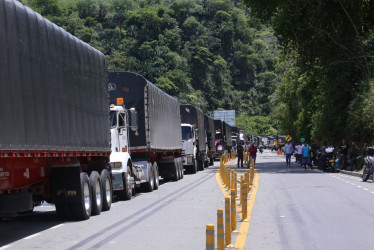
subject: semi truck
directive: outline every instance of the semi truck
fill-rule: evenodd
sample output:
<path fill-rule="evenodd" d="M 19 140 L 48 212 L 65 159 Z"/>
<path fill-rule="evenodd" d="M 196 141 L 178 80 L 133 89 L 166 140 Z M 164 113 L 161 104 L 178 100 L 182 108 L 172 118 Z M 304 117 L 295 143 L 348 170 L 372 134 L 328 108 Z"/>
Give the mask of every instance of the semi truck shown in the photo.
<path fill-rule="evenodd" d="M 18 213 L 32 211 L 34 207 L 45 201 L 55 204 L 57 213 L 60 217 L 81 220 L 87 219 L 92 215 L 96 215 L 111 208 L 112 198 L 112 190 L 111 169 L 109 164 L 110 146 L 109 111 L 107 85 L 107 70 L 105 56 L 100 52 L 67 32 L 15 0 L 1 0 L 0 5 L 0 120 L 0 213 L 0 217 L 16 216 Z"/>
<path fill-rule="evenodd" d="M 126 150 L 132 158 L 126 161 L 121 160 L 120 156 L 115 159 L 111 157 L 111 163 L 118 166 L 118 171 L 114 172 L 113 186 L 115 190 L 121 192 L 125 187 L 125 175 L 129 181 L 131 190 L 136 186 L 144 186 L 148 192 L 159 188 L 159 176 L 166 180 L 172 180 L 176 181 L 184 177 L 182 159 L 182 135 L 180 121 L 180 115 L 179 104 L 177 99 L 168 95 L 142 76 L 136 73 L 120 71 L 113 71 L 108 73 L 108 81 L 111 91 L 109 91 L 110 104 L 116 104 L 119 98 L 125 107 L 136 111 L 137 127 L 136 131 L 128 133 L 128 147 L 125 149 L 119 148 L 114 150 L 122 151 Z M 127 189 L 127 196 L 130 196 L 130 191 Z"/>
<path fill-rule="evenodd" d="M 134 165 L 132 163 L 131 157 L 129 153 L 129 137 L 130 133 L 136 133 L 138 128 L 137 123 L 137 113 L 135 108 L 126 109 L 122 98 L 117 98 L 115 103 L 110 104 L 110 117 L 111 139 L 111 146 L 110 163 L 112 170 L 112 188 L 115 196 L 122 200 L 129 200 L 135 192 L 136 183 L 133 173 L 137 176 L 137 179 L 145 183 L 145 173 L 141 168 L 139 169 Z M 109 84 L 108 89 L 111 91 L 115 91 L 116 89 L 114 84 Z M 138 185 L 142 182 L 138 181 Z"/>
<path fill-rule="evenodd" d="M 214 155 L 216 151 L 215 142 L 215 137 L 214 120 L 213 118 L 207 115 L 205 115 L 204 118 L 204 124 L 206 132 L 207 144 L 207 155 L 209 160 L 209 164 L 207 165 L 211 166 L 214 165 Z"/>
<path fill-rule="evenodd" d="M 186 104 L 180 104 L 180 110 L 181 124 L 183 144 L 183 156 L 182 154 L 183 165 L 185 169 L 195 174 L 198 171 L 204 170 L 204 164 L 208 166 L 207 149 L 207 144 L 206 131 L 204 121 L 204 114 L 201 110 L 196 107 L 192 105 Z"/>

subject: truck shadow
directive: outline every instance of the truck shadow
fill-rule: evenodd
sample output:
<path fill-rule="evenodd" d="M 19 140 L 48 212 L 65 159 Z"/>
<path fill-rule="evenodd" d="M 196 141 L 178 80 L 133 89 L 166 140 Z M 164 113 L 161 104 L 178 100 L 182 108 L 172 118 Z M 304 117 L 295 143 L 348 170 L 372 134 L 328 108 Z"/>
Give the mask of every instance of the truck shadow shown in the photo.
<path fill-rule="evenodd" d="M 4 218 L 0 223 L 0 247 L 40 232 L 46 230 L 63 223 L 58 217 L 55 211 L 39 211 L 31 213 L 12 218 Z"/>

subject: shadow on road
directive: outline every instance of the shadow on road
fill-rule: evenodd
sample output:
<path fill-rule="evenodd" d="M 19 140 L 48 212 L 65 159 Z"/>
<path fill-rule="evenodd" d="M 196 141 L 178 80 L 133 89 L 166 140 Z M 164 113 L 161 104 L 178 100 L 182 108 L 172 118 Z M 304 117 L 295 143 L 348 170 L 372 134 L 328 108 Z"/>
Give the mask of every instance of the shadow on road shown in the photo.
<path fill-rule="evenodd" d="M 0 223 L 0 247 L 32 235 L 43 231 L 62 223 L 62 222 L 56 215 L 55 211 L 46 211 L 44 212 L 35 212 L 17 217 L 13 218 L 4 218 Z"/>

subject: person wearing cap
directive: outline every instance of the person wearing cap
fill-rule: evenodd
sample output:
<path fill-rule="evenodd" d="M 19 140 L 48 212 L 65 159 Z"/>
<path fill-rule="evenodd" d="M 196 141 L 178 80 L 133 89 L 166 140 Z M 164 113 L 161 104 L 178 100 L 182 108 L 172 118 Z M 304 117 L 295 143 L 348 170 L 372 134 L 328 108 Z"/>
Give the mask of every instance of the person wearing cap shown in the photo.
<path fill-rule="evenodd" d="M 284 151 L 286 155 L 286 165 L 289 166 L 290 166 L 291 160 L 291 156 L 294 150 L 294 149 L 291 143 L 290 144 L 290 140 L 289 142 L 288 140 L 284 147 Z"/>

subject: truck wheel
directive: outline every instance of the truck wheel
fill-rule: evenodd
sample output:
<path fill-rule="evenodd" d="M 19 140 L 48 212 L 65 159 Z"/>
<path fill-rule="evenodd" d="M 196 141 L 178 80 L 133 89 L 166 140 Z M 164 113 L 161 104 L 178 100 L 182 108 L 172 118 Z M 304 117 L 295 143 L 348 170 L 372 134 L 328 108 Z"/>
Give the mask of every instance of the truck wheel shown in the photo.
<path fill-rule="evenodd" d="M 80 175 L 81 193 L 80 191 L 81 198 L 80 196 L 80 202 L 77 204 L 71 204 L 71 209 L 72 217 L 78 220 L 86 220 L 90 217 L 92 209 L 92 191 L 90 187 L 90 184 L 89 179 L 87 173 L 83 172 Z"/>
<path fill-rule="evenodd" d="M 90 184 L 92 191 L 92 206 L 91 215 L 98 215 L 101 213 L 102 209 L 103 202 L 102 189 L 102 185 L 100 176 L 97 171 L 92 171 L 90 175 Z"/>
<path fill-rule="evenodd" d="M 182 162 L 180 162 L 179 166 L 180 164 L 181 178 L 182 180 L 184 177 L 184 168 Z"/>
<path fill-rule="evenodd" d="M 69 204 L 55 204 L 56 209 L 56 213 L 59 218 L 63 220 L 69 219 L 71 218 L 70 207 L 69 209 Z"/>
<path fill-rule="evenodd" d="M 214 160 L 213 156 L 210 156 L 210 159 L 209 166 L 213 166 L 214 164 Z"/>
<path fill-rule="evenodd" d="M 198 164 L 196 159 L 194 157 L 194 163 L 191 167 L 191 172 L 192 174 L 196 174 L 197 172 Z"/>
<path fill-rule="evenodd" d="M 148 167 L 149 180 L 148 182 L 143 184 L 146 192 L 152 192 L 154 188 L 154 174 L 152 165 L 150 165 L 149 169 Z"/>
<path fill-rule="evenodd" d="M 207 161 L 204 161 L 204 168 L 210 167 L 209 166 L 209 160 L 205 160 Z"/>
<path fill-rule="evenodd" d="M 203 171 L 204 169 L 204 162 L 205 161 L 201 160 L 199 161 L 198 162 L 198 171 Z"/>
<path fill-rule="evenodd" d="M 103 200 L 102 211 L 106 211 L 110 210 L 112 202 L 112 185 L 110 177 L 108 170 L 104 169 L 101 173 L 100 177 L 102 185 L 103 196 Z"/>
<path fill-rule="evenodd" d="M 154 166 L 154 188 L 152 189 L 157 190 L 158 190 L 159 186 L 159 174 L 158 167 L 155 163 Z"/>
<path fill-rule="evenodd" d="M 127 172 L 122 174 L 123 182 L 123 190 L 117 191 L 119 192 L 119 196 L 120 200 L 130 200 L 132 197 L 132 192 L 130 180 L 131 176 L 131 171 L 129 166 L 127 166 Z"/>

